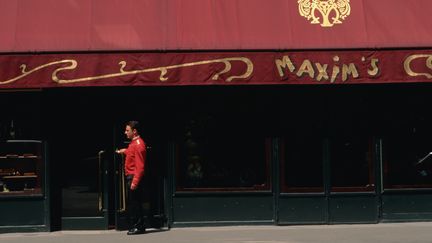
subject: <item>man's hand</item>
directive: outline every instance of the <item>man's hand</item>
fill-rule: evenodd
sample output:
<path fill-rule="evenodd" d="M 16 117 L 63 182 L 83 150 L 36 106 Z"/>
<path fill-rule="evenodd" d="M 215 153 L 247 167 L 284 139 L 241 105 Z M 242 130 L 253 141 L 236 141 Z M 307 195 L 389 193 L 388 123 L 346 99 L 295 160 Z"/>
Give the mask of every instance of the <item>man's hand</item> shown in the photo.
<path fill-rule="evenodd" d="M 115 152 L 119 154 L 124 154 L 126 150 L 125 148 L 119 150 L 117 149 Z"/>
<path fill-rule="evenodd" d="M 129 189 L 134 190 L 137 188 L 137 185 L 133 183 L 131 183 L 131 188 Z"/>

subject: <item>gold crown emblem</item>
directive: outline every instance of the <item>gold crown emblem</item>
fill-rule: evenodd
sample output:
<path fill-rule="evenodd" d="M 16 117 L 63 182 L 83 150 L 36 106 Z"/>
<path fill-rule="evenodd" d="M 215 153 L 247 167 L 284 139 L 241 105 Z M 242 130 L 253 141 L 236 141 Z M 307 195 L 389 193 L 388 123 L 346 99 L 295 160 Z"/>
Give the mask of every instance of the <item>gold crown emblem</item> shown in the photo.
<path fill-rule="evenodd" d="M 322 27 L 331 27 L 337 24 L 341 24 L 343 20 L 350 15 L 351 9 L 350 4 L 350 0 L 298 0 L 299 8 L 300 15 L 311 21 L 312 24 L 321 24 Z M 322 15 L 322 21 L 320 18 L 318 14 Z"/>

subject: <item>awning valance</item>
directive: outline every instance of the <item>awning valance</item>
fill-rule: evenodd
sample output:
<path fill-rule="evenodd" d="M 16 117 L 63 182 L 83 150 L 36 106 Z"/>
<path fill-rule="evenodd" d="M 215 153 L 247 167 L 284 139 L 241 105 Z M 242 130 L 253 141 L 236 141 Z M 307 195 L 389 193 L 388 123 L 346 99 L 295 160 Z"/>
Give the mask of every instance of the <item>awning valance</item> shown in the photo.
<path fill-rule="evenodd" d="M 372 48 L 414 47 L 432 47 L 432 21 L 430 21 L 432 1 L 428 0 L 216 0 L 70 0 L 66 1 L 52 0 L 10 0 L 0 2 L 0 52 L 40 52 L 89 51 L 106 50 L 110 51 L 123 50 L 147 51 L 164 50 L 267 50 Z"/>
<path fill-rule="evenodd" d="M 0 89 L 19 88 L 41 88 L 87 86 L 160 86 L 183 85 L 238 85 L 257 84 L 261 85 L 274 84 L 284 85 L 293 84 L 340 84 L 432 82 L 432 49 L 424 50 L 338 51 L 266 52 L 222 52 L 134 53 L 87 54 L 6 55 L 0 56 Z"/>

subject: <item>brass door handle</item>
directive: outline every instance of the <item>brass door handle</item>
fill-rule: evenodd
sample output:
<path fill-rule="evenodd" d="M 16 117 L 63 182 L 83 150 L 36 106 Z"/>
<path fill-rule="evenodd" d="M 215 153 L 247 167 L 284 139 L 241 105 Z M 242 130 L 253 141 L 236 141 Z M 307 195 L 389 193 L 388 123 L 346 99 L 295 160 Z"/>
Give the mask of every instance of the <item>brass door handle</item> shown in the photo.
<path fill-rule="evenodd" d="M 98 172 L 99 185 L 98 202 L 98 206 L 99 212 L 102 212 L 103 210 L 103 196 L 102 192 L 103 188 L 102 185 L 103 180 L 102 159 L 102 154 L 106 152 L 102 150 L 98 152 L 98 162 L 99 174 Z"/>
<path fill-rule="evenodd" d="M 120 200 L 120 208 L 117 210 L 120 212 L 125 212 L 126 210 L 126 203 L 125 186 L 124 167 L 123 165 L 124 161 L 124 156 L 123 154 L 119 154 L 121 155 L 121 163 L 119 163 L 119 171 L 120 171 L 119 175 L 120 179 L 119 182 Z"/>

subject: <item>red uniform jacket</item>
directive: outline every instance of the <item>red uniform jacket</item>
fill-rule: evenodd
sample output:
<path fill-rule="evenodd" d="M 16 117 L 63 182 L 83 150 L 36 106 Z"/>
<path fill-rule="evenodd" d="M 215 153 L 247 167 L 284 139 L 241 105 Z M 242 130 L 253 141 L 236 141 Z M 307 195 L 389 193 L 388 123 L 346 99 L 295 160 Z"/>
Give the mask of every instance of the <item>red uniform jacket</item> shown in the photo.
<path fill-rule="evenodd" d="M 144 174 L 145 163 L 146 155 L 146 146 L 144 140 L 139 137 L 135 137 L 131 142 L 125 152 L 126 156 L 125 163 L 125 175 L 133 175 L 132 185 L 138 185 L 142 178 Z"/>

